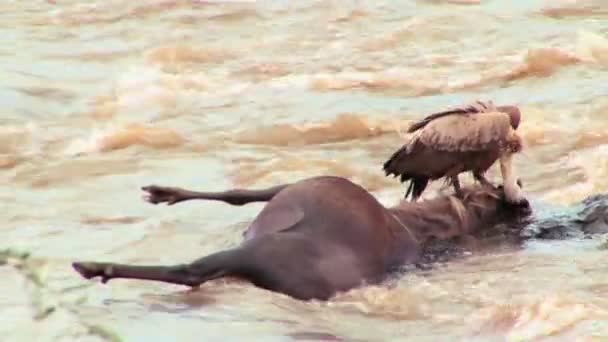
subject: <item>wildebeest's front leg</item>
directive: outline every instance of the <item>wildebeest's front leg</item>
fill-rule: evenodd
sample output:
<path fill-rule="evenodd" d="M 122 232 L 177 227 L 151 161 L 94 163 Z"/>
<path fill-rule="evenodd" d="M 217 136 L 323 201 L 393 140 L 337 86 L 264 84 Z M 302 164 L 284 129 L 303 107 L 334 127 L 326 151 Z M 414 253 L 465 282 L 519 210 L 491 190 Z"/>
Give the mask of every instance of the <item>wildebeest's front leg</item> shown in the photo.
<path fill-rule="evenodd" d="M 198 192 L 175 187 L 168 187 L 152 185 L 142 187 L 143 191 L 147 192 L 143 199 L 153 204 L 166 203 L 169 205 L 189 200 L 199 199 L 200 200 L 213 200 L 225 202 L 234 205 L 242 205 L 253 202 L 266 202 L 272 199 L 278 193 L 290 184 L 281 185 L 265 189 L 256 190 L 236 189 L 220 192 Z"/>
<path fill-rule="evenodd" d="M 133 279 L 157 281 L 193 287 L 195 287 L 207 281 L 231 275 L 238 268 L 241 263 L 239 250 L 235 249 L 220 252 L 207 256 L 189 264 L 176 265 L 170 266 L 145 266 L 98 262 L 75 262 L 71 265 L 82 276 L 87 279 L 99 277 L 103 284 L 112 279 L 124 278 L 122 279 Z"/>

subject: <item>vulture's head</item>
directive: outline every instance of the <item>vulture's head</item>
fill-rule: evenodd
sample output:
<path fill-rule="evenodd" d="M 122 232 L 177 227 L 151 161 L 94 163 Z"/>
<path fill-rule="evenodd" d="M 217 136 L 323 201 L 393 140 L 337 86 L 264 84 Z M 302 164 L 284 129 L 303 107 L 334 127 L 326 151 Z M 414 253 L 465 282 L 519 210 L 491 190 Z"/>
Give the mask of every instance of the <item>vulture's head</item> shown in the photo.
<path fill-rule="evenodd" d="M 521 117 L 521 113 L 518 107 L 516 106 L 501 106 L 497 107 L 498 111 L 509 114 L 510 118 L 510 122 L 513 129 L 517 129 L 520 123 Z"/>

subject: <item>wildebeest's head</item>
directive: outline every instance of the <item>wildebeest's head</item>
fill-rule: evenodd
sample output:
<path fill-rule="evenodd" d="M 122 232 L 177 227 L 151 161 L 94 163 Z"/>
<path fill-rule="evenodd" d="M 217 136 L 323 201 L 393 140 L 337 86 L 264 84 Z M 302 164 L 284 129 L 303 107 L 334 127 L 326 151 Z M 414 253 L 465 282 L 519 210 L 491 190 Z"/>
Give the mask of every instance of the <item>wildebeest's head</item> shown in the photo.
<path fill-rule="evenodd" d="M 400 219 L 407 225 L 413 228 L 422 238 L 431 236 L 441 239 L 446 239 L 475 233 L 502 222 L 519 219 L 532 213 L 528 204 L 518 205 L 511 204 L 505 199 L 504 190 L 500 187 L 496 189 L 489 189 L 479 185 L 462 188 L 462 198 L 453 194 L 439 196 L 435 198 L 415 202 L 403 201 L 397 206 Z"/>

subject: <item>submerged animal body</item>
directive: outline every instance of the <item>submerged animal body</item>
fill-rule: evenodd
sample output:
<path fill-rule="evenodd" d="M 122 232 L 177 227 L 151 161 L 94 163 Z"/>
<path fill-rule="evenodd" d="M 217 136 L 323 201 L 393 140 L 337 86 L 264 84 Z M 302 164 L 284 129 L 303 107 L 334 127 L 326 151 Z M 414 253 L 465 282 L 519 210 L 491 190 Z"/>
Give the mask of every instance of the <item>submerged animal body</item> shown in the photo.
<path fill-rule="evenodd" d="M 405 265 L 420 262 L 422 248 L 429 239 L 445 240 L 473 233 L 488 226 L 511 207 L 504 201 L 501 189 L 490 190 L 482 187 L 464 188 L 462 198 L 443 196 L 430 200 L 415 202 L 402 201 L 399 205 L 387 208 L 365 189 L 344 178 L 329 176 L 320 176 L 261 190 L 231 190 L 223 192 L 199 192 L 176 188 L 157 186 L 144 187 L 148 202 L 173 204 L 196 199 L 221 201 L 235 205 L 242 205 L 252 202 L 268 202 L 246 230 L 243 243 L 235 247 L 214 253 L 189 263 L 170 266 L 150 265 L 133 265 L 99 262 L 74 262 L 73 267 L 85 278 L 101 277 L 102 282 L 117 278 L 125 278 L 158 281 L 195 287 L 210 280 L 228 276 L 243 279 L 259 287 L 304 300 L 315 299 L 326 300 L 339 292 L 346 291 L 362 285 L 378 283 Z"/>
<path fill-rule="evenodd" d="M 410 182 L 404 198 L 416 201 L 423 193 L 430 181 L 446 178 L 453 186 L 457 194 L 461 195 L 459 174 L 470 171 L 476 180 L 486 187 L 494 187 L 483 175 L 496 161 L 500 160 L 503 183 L 507 200 L 513 203 L 522 203 L 526 200 L 514 174 L 512 164 L 512 156 L 522 150 L 522 139 L 516 132 L 522 115 L 516 106 L 495 106 L 491 101 L 485 102 L 478 101 L 474 104 L 432 114 L 410 126 L 406 136 L 407 142 L 389 157 L 383 166 L 386 175 L 400 177 L 400 182 Z"/>

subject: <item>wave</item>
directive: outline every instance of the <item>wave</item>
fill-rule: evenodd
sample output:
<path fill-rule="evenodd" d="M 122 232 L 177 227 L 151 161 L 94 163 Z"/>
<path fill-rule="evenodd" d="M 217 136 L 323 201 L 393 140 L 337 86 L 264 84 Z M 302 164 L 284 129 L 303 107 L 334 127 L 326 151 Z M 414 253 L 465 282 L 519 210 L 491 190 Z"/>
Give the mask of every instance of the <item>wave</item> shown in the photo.
<path fill-rule="evenodd" d="M 187 141 L 183 136 L 171 129 L 143 124 L 133 123 L 124 125 L 110 125 L 104 129 L 94 129 L 91 134 L 83 138 L 75 139 L 65 148 L 64 153 L 68 155 L 77 155 L 101 152 L 108 152 L 127 148 L 133 146 L 140 146 L 157 149 L 173 148 L 184 145 Z"/>
<path fill-rule="evenodd" d="M 221 63 L 227 60 L 235 58 L 238 55 L 233 51 L 222 48 L 206 48 L 198 47 L 186 44 L 171 44 L 157 47 L 150 50 L 145 53 L 144 57 L 147 63 L 154 64 L 159 64 L 165 67 L 173 66 L 174 67 L 186 67 L 193 64 Z"/>
<path fill-rule="evenodd" d="M 385 134 L 396 133 L 400 130 L 405 128 L 410 121 L 408 120 L 372 120 L 363 115 L 351 113 L 344 113 L 339 115 L 334 119 L 328 122 L 321 122 L 297 125 L 295 124 L 279 124 L 252 128 L 243 130 L 236 134 L 235 141 L 241 143 L 259 145 L 286 146 L 298 146 L 340 142 L 361 139 L 366 139 L 380 136 Z"/>
<path fill-rule="evenodd" d="M 573 53 L 557 48 L 540 48 L 526 50 L 526 52 L 515 58 L 521 61 L 505 69 L 504 64 L 484 70 L 472 75 L 465 73 L 461 76 L 451 78 L 438 71 L 400 68 L 394 68 L 377 72 L 344 72 L 332 74 L 320 74 L 311 76 L 309 83 L 311 89 L 319 91 L 339 91 L 360 89 L 375 92 L 383 92 L 387 90 L 397 90 L 401 95 L 414 96 L 432 95 L 465 90 L 471 90 L 490 85 L 505 84 L 512 81 L 533 77 L 548 77 L 567 66 L 583 62 L 584 60 Z M 496 59 L 491 64 L 489 58 L 486 64 L 496 66 Z"/>
<path fill-rule="evenodd" d="M 354 72 L 321 73 L 309 76 L 309 88 L 319 91 L 349 91 L 359 89 L 374 92 L 398 91 L 400 95 L 413 96 L 431 95 L 475 89 L 491 85 L 502 85 L 510 82 L 534 77 L 541 78 L 552 76 L 566 67 L 584 64 L 591 67 L 608 65 L 608 39 L 597 33 L 581 30 L 571 49 L 551 47 L 530 48 L 512 55 L 504 54 L 500 56 L 481 56 L 474 59 L 447 55 L 426 56 L 433 61 L 433 67 L 428 67 L 424 64 L 417 68 L 411 67 L 396 67 L 378 71 Z M 453 67 L 460 64 L 464 69 L 459 76 L 446 75 L 442 67 Z M 392 49 L 393 43 L 374 47 L 379 50 Z M 407 33 L 400 33 L 396 36 L 404 35 Z"/>
<path fill-rule="evenodd" d="M 43 147 L 40 137 L 41 132 L 37 124 L 31 123 L 21 125 L 5 125 L 0 128 L 0 169 L 10 169 L 18 165 L 27 160 L 31 157 L 40 154 Z"/>
<path fill-rule="evenodd" d="M 608 15 L 608 10 L 605 6 L 605 2 L 602 0 L 593 0 L 573 1 L 551 1 L 552 4 L 541 9 L 540 13 L 545 16 L 557 19 L 576 17 L 599 16 L 604 16 Z"/>
<path fill-rule="evenodd" d="M 235 185 L 248 187 L 259 186 L 274 185 L 308 177 L 312 175 L 334 175 L 344 177 L 350 179 L 366 188 L 369 191 L 373 191 L 380 190 L 395 184 L 393 180 L 383 176 L 379 168 L 368 170 L 355 166 L 355 163 L 347 160 L 334 160 L 317 157 L 302 157 L 285 154 L 282 154 L 266 162 L 258 161 L 249 161 L 246 159 L 241 159 L 233 160 L 233 168 L 227 173 Z"/>
<path fill-rule="evenodd" d="M 592 304 L 582 303 L 563 294 L 553 294 L 548 296 L 533 299 L 527 302 L 517 303 L 512 302 L 492 305 L 478 310 L 471 318 L 470 324 L 474 326 L 478 336 L 484 333 L 504 335 L 507 340 L 531 340 L 551 336 L 565 336 L 578 326 L 586 322 L 599 319 L 603 320 L 607 318 L 607 312 Z"/>

